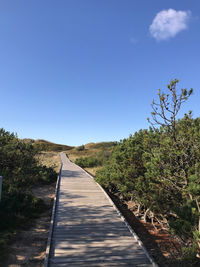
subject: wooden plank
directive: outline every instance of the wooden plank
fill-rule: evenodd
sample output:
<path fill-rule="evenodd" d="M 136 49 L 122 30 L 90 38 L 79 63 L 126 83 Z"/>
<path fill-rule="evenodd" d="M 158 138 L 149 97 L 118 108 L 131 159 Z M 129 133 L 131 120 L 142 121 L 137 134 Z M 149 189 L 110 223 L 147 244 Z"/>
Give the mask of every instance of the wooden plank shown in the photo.
<path fill-rule="evenodd" d="M 135 262 L 131 259 L 125 259 L 121 260 L 115 259 L 114 261 L 109 259 L 104 259 L 106 260 L 100 260 L 96 261 L 91 260 L 87 262 L 83 261 L 74 262 L 67 262 L 51 263 L 51 267 L 64 267 L 68 266 L 79 267 L 100 267 L 104 266 L 109 267 L 117 266 L 136 267 L 148 267 L 152 266 L 152 264 L 146 263 L 141 263 L 140 261 L 140 265 L 138 262 L 134 263 Z"/>
<path fill-rule="evenodd" d="M 143 247 L 142 244 L 130 229 L 124 218 L 116 208 L 111 200 L 103 190 L 86 172 L 76 165 L 70 162 L 63 153 L 61 153 L 62 167 L 59 193 L 54 222 L 54 227 L 51 242 L 51 250 L 49 262 L 50 267 L 56 266 L 58 267 L 69 266 L 156 266 Z"/>
<path fill-rule="evenodd" d="M 104 239 L 104 242 L 93 240 L 92 242 L 90 239 L 86 245 L 85 241 L 79 242 L 79 247 L 82 247 L 87 246 L 87 248 L 96 246 L 94 247 L 102 246 L 100 247 L 114 246 L 118 246 L 130 244 L 134 244 L 134 246 L 139 248 L 140 249 L 138 245 L 137 247 L 137 241 L 130 236 L 125 237 L 123 236 L 124 237 L 119 237 L 114 239 L 110 237 L 111 238 Z M 72 243 L 67 237 L 62 237 L 53 239 L 55 245 L 56 243 L 59 247 L 62 246 L 66 246 L 69 248 L 73 247 L 73 246 L 77 247 L 77 244 Z"/>
<path fill-rule="evenodd" d="M 142 264 L 149 264 L 149 266 L 153 266 L 152 265 L 148 260 L 146 256 L 145 258 L 143 254 L 141 254 L 137 255 L 135 252 L 134 256 L 134 258 L 132 254 L 130 255 L 113 255 L 111 254 L 107 256 L 108 255 L 100 255 L 96 256 L 96 255 L 91 257 L 87 256 L 87 251 L 86 253 L 85 251 L 84 256 L 78 255 L 75 257 L 65 257 L 58 256 L 60 257 L 54 257 L 54 259 L 51 259 L 51 263 L 58 263 L 56 264 L 63 263 L 70 264 L 83 262 L 88 263 L 88 267 L 90 266 L 89 264 L 91 261 L 94 262 L 110 261 L 112 262 L 116 261 L 117 262 L 128 260 L 132 263 L 132 266 L 137 265 L 135 266 L 139 266 Z M 65 265 L 68 266 L 74 266 L 72 265 Z"/>
<path fill-rule="evenodd" d="M 111 260 L 105 261 L 107 260 L 101 261 L 99 260 L 98 262 L 94 261 L 90 261 L 89 263 L 85 263 L 85 261 L 74 262 L 62 263 L 51 263 L 51 267 L 64 267 L 68 266 L 79 267 L 112 267 L 117 266 L 136 267 L 149 267 L 153 265 L 151 264 L 134 264 L 132 260 L 119 260 L 109 261 Z"/>

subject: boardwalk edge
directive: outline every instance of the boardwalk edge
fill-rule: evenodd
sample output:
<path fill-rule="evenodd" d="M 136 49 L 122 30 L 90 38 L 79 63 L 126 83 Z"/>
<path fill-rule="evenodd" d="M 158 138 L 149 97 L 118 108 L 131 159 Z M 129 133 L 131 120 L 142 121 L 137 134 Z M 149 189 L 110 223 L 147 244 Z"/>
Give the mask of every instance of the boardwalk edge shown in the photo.
<path fill-rule="evenodd" d="M 149 254 L 143 243 L 138 236 L 131 227 L 125 218 L 119 210 L 112 200 L 108 195 L 104 189 L 103 189 L 101 185 L 97 183 L 94 179 L 95 178 L 91 175 L 85 170 L 79 166 L 72 162 L 74 164 L 77 166 L 86 173 L 89 177 L 93 179 L 95 182 L 100 188 L 108 199 L 111 204 L 117 212 L 121 218 L 124 222 L 126 226 L 129 230 L 144 252 L 147 257 L 154 267 L 158 267 L 158 266 Z"/>
<path fill-rule="evenodd" d="M 44 263 L 44 267 L 48 267 L 49 263 L 49 257 L 51 249 L 51 242 L 53 231 L 54 226 L 54 222 L 56 207 L 58 196 L 58 191 L 60 183 L 62 167 L 62 163 L 61 161 L 61 165 L 57 180 L 56 185 L 55 193 L 54 197 L 54 201 L 52 210 L 51 219 L 49 230 L 48 238 L 46 248 L 45 258 Z"/>

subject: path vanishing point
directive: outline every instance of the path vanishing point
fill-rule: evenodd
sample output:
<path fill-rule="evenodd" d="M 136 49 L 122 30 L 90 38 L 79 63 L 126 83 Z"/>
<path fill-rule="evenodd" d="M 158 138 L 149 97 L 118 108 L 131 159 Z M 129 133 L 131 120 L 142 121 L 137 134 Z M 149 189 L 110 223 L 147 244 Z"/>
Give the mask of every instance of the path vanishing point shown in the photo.
<path fill-rule="evenodd" d="M 86 267 L 93 266 L 157 266 L 149 256 L 143 245 L 136 235 L 132 230 L 106 193 L 94 180 L 91 176 L 78 166 L 71 162 L 64 153 L 60 153 L 61 161 L 61 171 L 57 183 L 49 235 L 46 252 L 46 256 L 44 266 L 56 267 L 73 266 L 82 266 Z"/>

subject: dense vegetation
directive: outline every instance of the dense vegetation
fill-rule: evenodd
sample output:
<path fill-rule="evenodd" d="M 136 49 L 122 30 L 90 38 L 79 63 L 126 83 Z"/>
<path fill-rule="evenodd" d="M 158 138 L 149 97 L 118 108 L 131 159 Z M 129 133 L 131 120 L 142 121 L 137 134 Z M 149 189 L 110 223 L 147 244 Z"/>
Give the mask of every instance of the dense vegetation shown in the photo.
<path fill-rule="evenodd" d="M 114 142 L 102 142 L 100 143 L 91 143 L 87 144 L 84 146 L 77 147 L 76 149 L 79 153 L 78 154 L 78 158 L 75 159 L 75 163 L 81 167 L 83 168 L 87 168 L 100 167 L 104 165 L 109 159 L 113 149 L 116 145 L 118 143 Z M 82 156 L 80 158 L 79 156 L 82 152 Z M 71 153 L 73 152 L 72 150 Z"/>
<path fill-rule="evenodd" d="M 102 151 L 106 151 L 104 150 L 109 151 L 113 149 L 113 148 L 117 143 L 118 142 L 113 142 L 114 141 L 110 142 L 106 142 L 92 143 L 87 144 L 86 147 L 92 149 L 96 149 L 96 150 L 100 149 Z"/>
<path fill-rule="evenodd" d="M 105 150 L 94 154 L 93 156 L 83 157 L 77 158 L 75 161 L 76 164 L 83 168 L 88 168 L 102 166 L 105 164 L 110 157 L 111 153 L 111 151 Z"/>
<path fill-rule="evenodd" d="M 2 195 L 2 199 L 0 202 L 0 246 L 1 254 L 12 234 L 20 227 L 24 227 L 43 210 L 44 204 L 41 199 L 34 197 L 30 192 L 31 186 L 35 184 L 44 184 L 52 182 L 56 180 L 57 174 L 53 169 L 42 166 L 38 163 L 35 156 L 37 151 L 31 143 L 26 143 L 21 141 L 12 133 L 7 132 L 3 129 L 0 129 L 0 175 L 3 176 Z"/>
<path fill-rule="evenodd" d="M 83 168 L 88 168 L 100 166 L 102 165 L 102 162 L 96 157 L 82 157 L 80 158 L 79 158 L 75 160 L 75 164 L 76 164 Z"/>
<path fill-rule="evenodd" d="M 152 114 L 153 122 L 150 121 L 152 125 L 148 130 L 141 130 L 128 138 L 120 141 L 115 148 L 107 165 L 96 173 L 96 180 L 111 192 L 119 195 L 123 198 L 129 200 L 133 200 L 137 210 L 138 216 L 153 223 L 157 222 L 169 229 L 174 233 L 180 236 L 187 246 L 183 251 L 183 257 L 187 260 L 200 257 L 200 161 L 200 118 L 193 119 L 191 113 L 187 114 L 181 119 L 177 119 L 177 115 L 182 105 L 192 93 L 192 89 L 188 91 L 183 88 L 179 94 L 177 88 L 178 80 L 173 80 L 168 87 L 168 93 L 158 93 L 159 99 L 159 103 L 152 102 L 152 106 L 153 110 Z M 159 124 L 159 128 L 154 127 Z"/>

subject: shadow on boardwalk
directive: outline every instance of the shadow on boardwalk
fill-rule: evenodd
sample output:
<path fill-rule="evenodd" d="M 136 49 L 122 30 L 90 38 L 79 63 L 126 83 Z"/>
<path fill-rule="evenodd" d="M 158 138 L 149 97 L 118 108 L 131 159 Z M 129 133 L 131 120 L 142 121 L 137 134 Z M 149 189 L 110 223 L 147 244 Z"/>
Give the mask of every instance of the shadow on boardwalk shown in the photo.
<path fill-rule="evenodd" d="M 170 241 L 168 237 L 166 237 L 166 235 L 158 233 L 159 234 L 155 235 L 150 234 L 148 230 L 150 230 L 154 227 L 151 224 L 151 228 L 147 229 L 147 228 L 143 223 L 139 221 L 133 213 L 133 212 L 129 210 L 127 205 L 121 202 L 116 196 L 111 194 L 107 192 L 115 204 L 126 219 L 132 228 L 140 238 L 143 243 L 148 251 L 152 258 L 154 258 L 156 262 L 159 266 L 168 267 L 187 267 L 192 266 L 196 267 L 200 265 L 196 264 L 198 265 L 191 265 L 187 263 L 184 263 L 180 258 L 180 248 L 177 248 L 175 243 L 171 241 Z M 159 243 L 165 244 L 171 242 L 171 250 L 173 247 L 174 254 L 173 254 L 169 257 L 165 257 L 158 244 Z M 170 254 L 169 247 L 168 247 L 166 251 L 169 255 Z M 179 254 L 179 257 L 175 255 Z"/>
<path fill-rule="evenodd" d="M 73 207 L 67 208 L 64 204 L 60 204 L 56 222 L 56 226 L 53 238 L 56 238 L 55 245 L 57 249 L 52 256 L 56 258 L 56 262 L 62 263 L 63 265 L 67 263 L 71 266 L 81 266 L 99 266 L 100 264 L 104 264 L 104 266 L 111 266 L 114 264 L 122 266 L 133 266 L 137 263 L 141 264 L 151 265 L 149 261 L 137 243 L 133 238 L 130 232 L 125 229 L 123 222 L 119 220 L 113 222 L 113 216 L 115 212 L 109 205 L 101 207 L 97 205 L 96 207 L 86 206 Z M 77 195 L 73 195 L 72 198 L 82 198 L 82 196 Z M 66 213 L 69 219 L 66 222 Z"/>
<path fill-rule="evenodd" d="M 117 212 L 109 201 L 107 197 L 94 181 L 83 171 L 78 169 L 76 165 L 69 164 L 62 172 L 62 176 L 59 188 L 58 200 L 56 210 L 56 214 L 53 235 L 50 260 L 50 266 L 100 266 L 153 266 L 140 246 L 122 220 Z"/>

